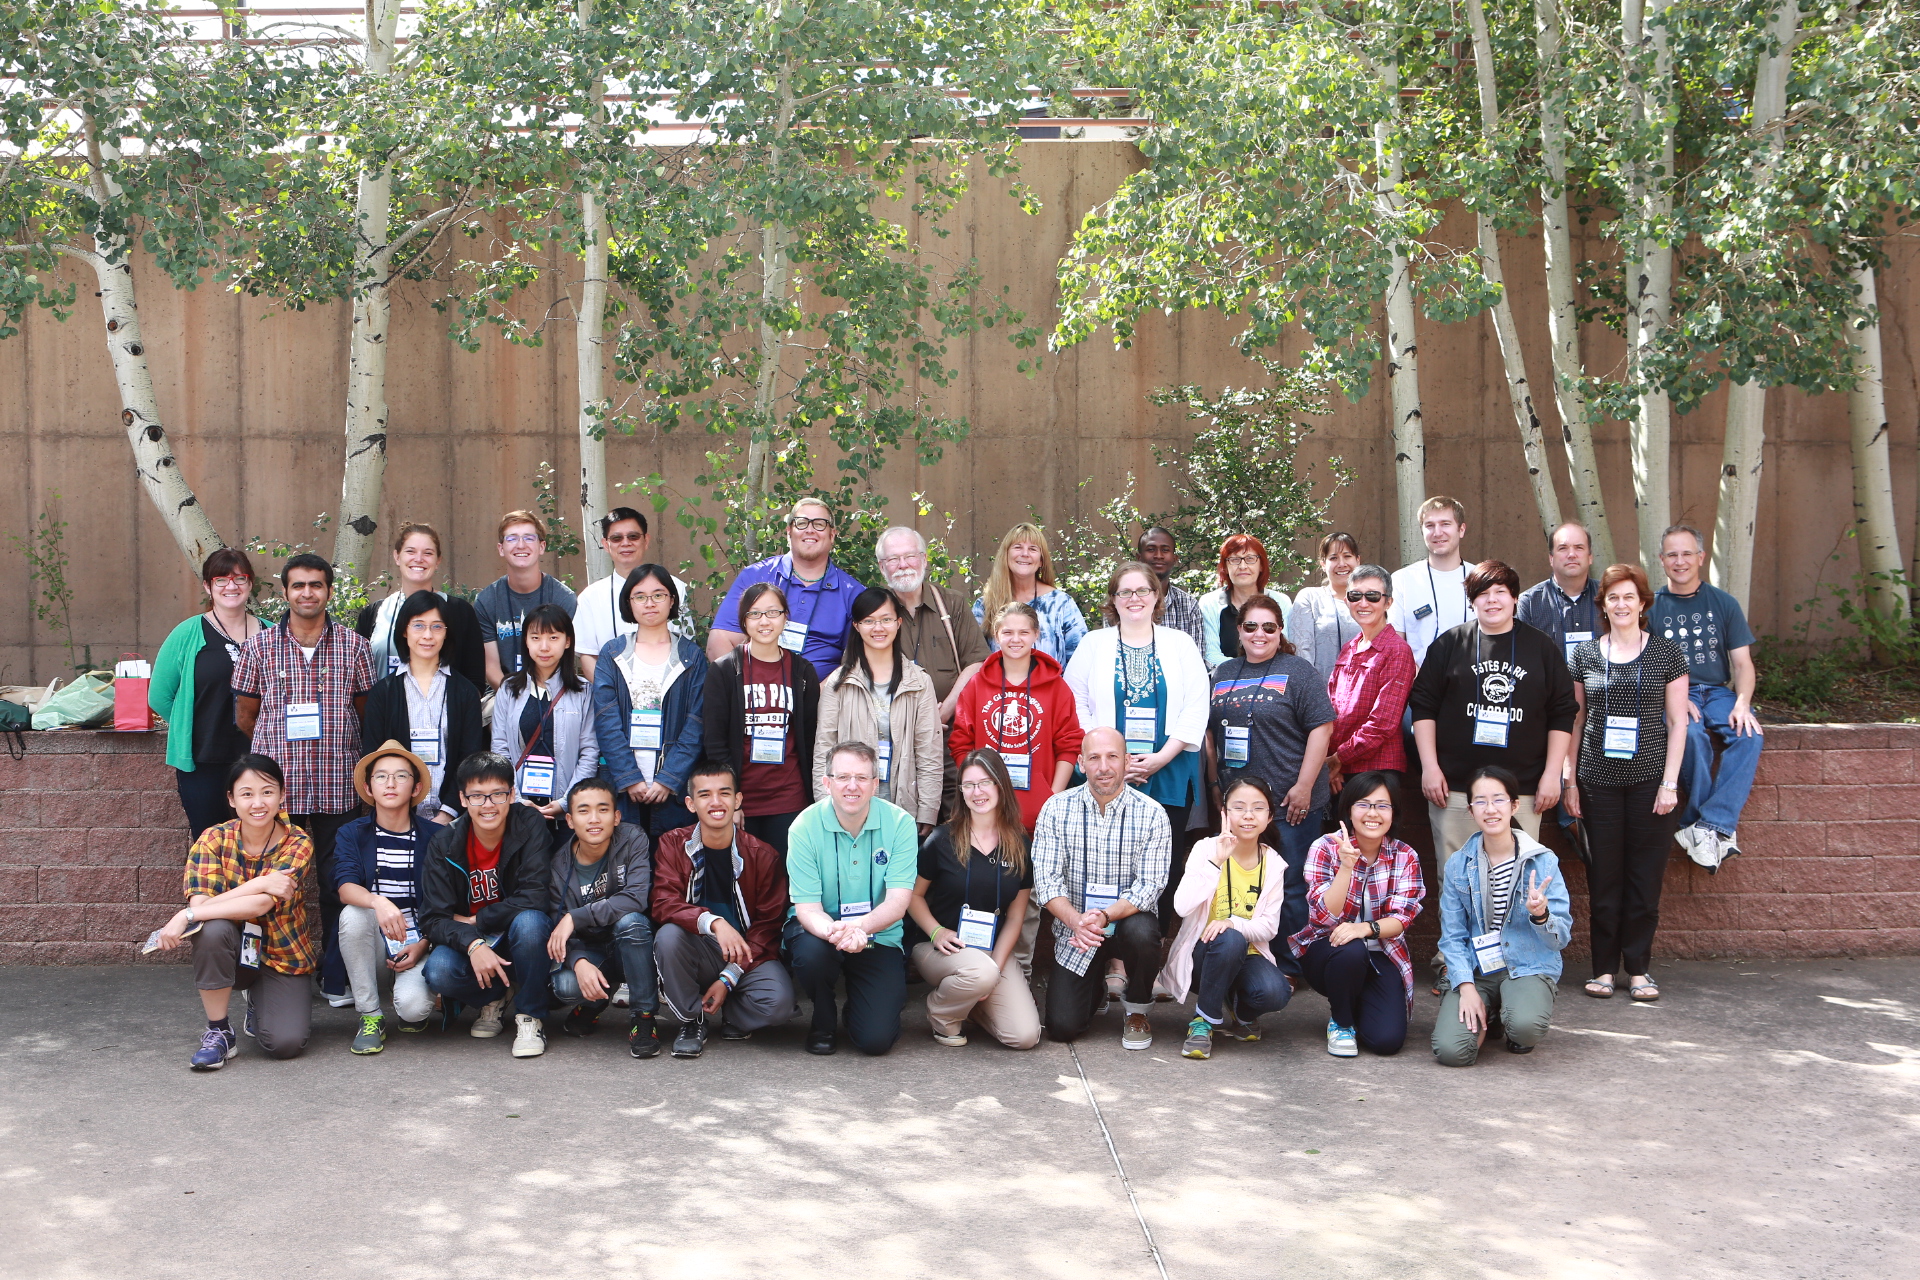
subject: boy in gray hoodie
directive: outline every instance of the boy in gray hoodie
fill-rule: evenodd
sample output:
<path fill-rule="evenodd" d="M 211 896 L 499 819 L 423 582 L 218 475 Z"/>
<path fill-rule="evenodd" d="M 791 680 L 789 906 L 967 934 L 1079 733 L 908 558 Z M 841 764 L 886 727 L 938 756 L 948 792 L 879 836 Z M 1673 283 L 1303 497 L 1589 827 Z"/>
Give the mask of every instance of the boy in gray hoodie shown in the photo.
<path fill-rule="evenodd" d="M 657 1006 L 653 927 L 647 913 L 652 879 L 649 841 L 639 826 L 622 825 L 612 785 L 595 777 L 576 782 L 566 795 L 566 817 L 572 833 L 553 851 L 552 892 L 559 918 L 546 944 L 549 957 L 563 967 L 551 978 L 554 1004 L 571 1007 L 562 1029 L 575 1036 L 591 1035 L 617 987 L 624 981 L 630 988 L 632 1020 L 627 1039 L 633 1058 L 652 1058 L 661 1050 L 654 1019 Z"/>

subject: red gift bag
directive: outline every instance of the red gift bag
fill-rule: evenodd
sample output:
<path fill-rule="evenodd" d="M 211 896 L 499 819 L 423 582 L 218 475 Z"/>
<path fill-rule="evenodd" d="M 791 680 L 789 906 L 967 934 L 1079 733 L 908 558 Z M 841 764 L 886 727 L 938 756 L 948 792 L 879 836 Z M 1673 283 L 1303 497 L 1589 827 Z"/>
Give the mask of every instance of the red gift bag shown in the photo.
<path fill-rule="evenodd" d="M 146 732 L 154 729 L 154 718 L 148 703 L 150 683 L 150 664 L 137 653 L 124 654 L 116 666 L 113 684 L 114 698 L 114 731 Z"/>

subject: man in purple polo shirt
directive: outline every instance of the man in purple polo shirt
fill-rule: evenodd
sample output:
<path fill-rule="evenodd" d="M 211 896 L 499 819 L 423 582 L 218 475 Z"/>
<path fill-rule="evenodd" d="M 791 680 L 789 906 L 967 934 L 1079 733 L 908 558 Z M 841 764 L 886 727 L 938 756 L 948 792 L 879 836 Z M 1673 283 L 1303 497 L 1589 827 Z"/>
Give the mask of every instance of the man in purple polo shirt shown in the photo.
<path fill-rule="evenodd" d="M 830 562 L 836 526 L 830 510 L 821 500 L 809 498 L 798 501 L 787 519 L 790 552 L 749 565 L 735 578 L 718 608 L 707 646 L 709 658 L 717 661 L 746 640 L 738 614 L 739 598 L 749 585 L 768 581 L 779 587 L 787 597 L 788 623 L 779 645 L 810 660 L 822 680 L 839 664 L 845 648 L 852 602 L 864 588 L 860 582 Z"/>

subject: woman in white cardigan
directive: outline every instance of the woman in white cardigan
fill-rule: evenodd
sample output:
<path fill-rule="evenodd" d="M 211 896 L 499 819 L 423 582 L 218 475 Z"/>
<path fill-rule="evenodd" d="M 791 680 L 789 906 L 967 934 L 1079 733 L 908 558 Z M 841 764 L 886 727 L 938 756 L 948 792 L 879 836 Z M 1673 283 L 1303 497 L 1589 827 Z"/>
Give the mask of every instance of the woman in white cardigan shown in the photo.
<path fill-rule="evenodd" d="M 1130 758 L 1126 780 L 1165 806 L 1172 828 L 1174 865 L 1180 865 L 1190 844 L 1186 836 L 1187 817 L 1201 787 L 1201 745 L 1206 733 L 1210 702 L 1209 676 L 1197 645 L 1185 632 L 1158 624 L 1165 610 L 1165 585 L 1143 562 L 1121 562 L 1110 577 L 1103 613 L 1108 625 L 1085 635 L 1064 673 L 1084 729 L 1109 726 L 1124 733 Z M 1171 875 L 1159 907 L 1163 932 L 1171 933 L 1174 921 Z"/>
<path fill-rule="evenodd" d="M 1259 1039 L 1258 1016 L 1284 1008 L 1293 990 L 1276 963 L 1270 945 L 1279 929 L 1284 897 L 1285 863 L 1273 849 L 1258 843 L 1275 810 L 1271 790 L 1257 776 L 1241 775 L 1224 796 L 1223 835 L 1198 841 L 1189 855 L 1173 901 L 1182 920 L 1160 980 L 1177 1002 L 1194 992 L 1195 1008 L 1182 1056 L 1204 1060 L 1210 1056 L 1214 1033 L 1249 1042 Z"/>

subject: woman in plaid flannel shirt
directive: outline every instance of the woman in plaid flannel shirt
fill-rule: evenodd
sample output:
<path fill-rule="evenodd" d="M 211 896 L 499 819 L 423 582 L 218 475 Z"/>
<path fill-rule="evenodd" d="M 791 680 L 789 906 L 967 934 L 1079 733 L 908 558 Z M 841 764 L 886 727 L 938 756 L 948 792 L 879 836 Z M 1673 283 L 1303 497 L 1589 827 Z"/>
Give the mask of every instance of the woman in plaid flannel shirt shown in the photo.
<path fill-rule="evenodd" d="M 1413 999 L 1413 973 L 1405 936 L 1422 908 L 1425 888 L 1416 852 L 1392 835 L 1398 794 L 1392 774 L 1371 770 L 1347 781 L 1336 806 L 1340 833 L 1320 838 L 1308 852 L 1306 871 L 1309 924 L 1288 941 L 1310 984 L 1329 999 L 1328 1053 L 1343 1057 L 1357 1056 L 1359 1044 L 1382 1056 L 1397 1053 L 1404 1043 Z"/>

